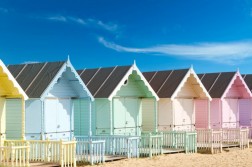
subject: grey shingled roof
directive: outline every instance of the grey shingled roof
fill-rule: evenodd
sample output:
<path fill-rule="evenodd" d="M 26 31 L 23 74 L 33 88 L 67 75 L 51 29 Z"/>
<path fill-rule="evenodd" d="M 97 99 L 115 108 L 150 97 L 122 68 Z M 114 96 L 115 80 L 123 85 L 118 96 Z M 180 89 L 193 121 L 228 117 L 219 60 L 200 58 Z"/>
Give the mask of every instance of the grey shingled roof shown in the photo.
<path fill-rule="evenodd" d="M 171 70 L 163 71 L 145 72 L 143 74 L 144 76 L 149 83 L 160 98 L 171 98 L 171 97 L 189 70 L 190 69 L 183 69 L 179 70 Z"/>
<path fill-rule="evenodd" d="M 81 78 L 88 88 L 92 95 L 96 98 L 108 98 L 110 95 L 114 90 L 122 79 L 126 74 L 131 67 L 132 66 L 115 66 L 117 67 L 113 67 L 101 68 L 91 69 L 77 70 L 77 71 Z"/>
<path fill-rule="evenodd" d="M 198 74 L 198 76 L 201 81 L 212 98 L 221 98 L 228 86 L 234 76 L 236 72 L 224 72 L 220 73 L 212 73 Z"/>
<path fill-rule="evenodd" d="M 30 98 L 40 98 L 43 93 L 45 90 L 49 85 L 58 72 L 65 62 L 47 62 L 43 63 L 24 64 L 14 65 L 10 65 L 7 67 L 19 84 L 28 96 Z"/>
<path fill-rule="evenodd" d="M 251 92 L 252 90 L 252 74 L 244 74 L 246 75 L 242 75 L 242 76 L 248 87 Z"/>

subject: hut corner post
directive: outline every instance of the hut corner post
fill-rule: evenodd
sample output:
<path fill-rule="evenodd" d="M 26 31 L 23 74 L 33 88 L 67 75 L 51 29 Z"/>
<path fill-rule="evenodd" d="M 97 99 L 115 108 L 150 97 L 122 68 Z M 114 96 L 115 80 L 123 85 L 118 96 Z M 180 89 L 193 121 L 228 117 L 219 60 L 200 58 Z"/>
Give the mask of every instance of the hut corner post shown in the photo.
<path fill-rule="evenodd" d="M 41 100 L 41 119 L 42 117 L 41 122 L 41 140 L 45 140 L 45 136 L 44 133 L 45 135 L 44 130 L 45 128 L 44 127 L 45 123 L 44 125 L 45 118 L 44 120 L 44 100 Z"/>
<path fill-rule="evenodd" d="M 92 113 L 91 109 L 92 111 L 92 100 L 90 96 L 89 101 L 89 123 L 90 121 L 89 126 L 89 136 L 92 136 L 92 115 L 91 115 Z"/>
<path fill-rule="evenodd" d="M 25 140 L 25 101 L 23 96 L 21 100 L 22 100 L 22 133 L 21 140 Z"/>
<path fill-rule="evenodd" d="M 153 97 L 154 103 L 154 119 L 155 117 L 154 124 L 154 131 L 157 132 L 158 132 L 158 127 L 157 126 L 158 122 L 157 118 L 158 120 L 158 116 L 157 103 L 158 103 L 156 99 L 154 98 Z"/>
<path fill-rule="evenodd" d="M 208 106 L 207 104 L 208 110 L 207 108 L 208 112 L 208 129 L 211 129 L 211 125 L 210 120 L 211 122 L 210 115 L 210 100 L 208 98 Z"/>

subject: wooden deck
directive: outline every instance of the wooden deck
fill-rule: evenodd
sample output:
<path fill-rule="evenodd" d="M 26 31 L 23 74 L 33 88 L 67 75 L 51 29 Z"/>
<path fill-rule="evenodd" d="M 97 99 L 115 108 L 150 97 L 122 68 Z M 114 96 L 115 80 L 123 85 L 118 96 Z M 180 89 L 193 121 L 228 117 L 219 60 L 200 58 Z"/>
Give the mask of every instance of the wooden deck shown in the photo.
<path fill-rule="evenodd" d="M 114 155 L 105 155 L 105 162 L 115 161 L 123 159 L 126 159 L 128 157 L 116 155 L 112 156 Z"/>
<path fill-rule="evenodd" d="M 163 150 L 163 154 L 167 154 L 180 153 L 185 152 L 185 150 L 183 149 L 178 149 L 168 148 L 164 148 Z"/>
<path fill-rule="evenodd" d="M 32 167 L 32 166 L 37 167 L 41 167 L 39 166 L 46 167 L 60 167 L 60 165 L 59 164 L 51 163 L 47 163 L 35 162 L 31 162 L 30 165 Z"/>

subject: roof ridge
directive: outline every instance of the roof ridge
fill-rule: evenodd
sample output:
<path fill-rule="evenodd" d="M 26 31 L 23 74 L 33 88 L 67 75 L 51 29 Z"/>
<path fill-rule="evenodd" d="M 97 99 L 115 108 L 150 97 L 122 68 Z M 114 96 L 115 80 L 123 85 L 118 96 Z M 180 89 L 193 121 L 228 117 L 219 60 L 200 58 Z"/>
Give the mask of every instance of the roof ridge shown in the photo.
<path fill-rule="evenodd" d="M 151 83 L 151 82 L 154 78 L 158 72 L 159 71 L 155 71 L 155 73 L 150 80 L 149 83 Z"/>
<path fill-rule="evenodd" d="M 219 74 L 215 80 L 211 87 L 210 87 L 208 92 L 210 93 L 211 90 L 215 84 L 222 73 L 219 73 Z"/>
<path fill-rule="evenodd" d="M 86 86 L 90 85 L 89 84 L 99 71 L 100 71 L 101 67 L 98 68 L 98 69 L 92 77 L 87 83 Z"/>
<path fill-rule="evenodd" d="M 23 67 L 15 78 L 16 80 L 22 72 L 27 66 L 27 64 L 25 64 L 24 67 Z"/>
<path fill-rule="evenodd" d="M 47 61 L 39 71 L 35 77 L 33 79 L 25 90 L 25 93 L 27 91 L 36 79 L 40 73 L 41 73 L 44 68 L 48 63 Z"/>
<path fill-rule="evenodd" d="M 167 81 L 174 71 L 173 69 L 171 72 L 167 77 L 159 89 L 158 88 L 157 95 L 159 92 Z"/>
<path fill-rule="evenodd" d="M 115 70 L 118 66 L 115 66 L 114 68 L 104 81 L 94 94 L 93 96 L 95 96 L 105 83 Z"/>

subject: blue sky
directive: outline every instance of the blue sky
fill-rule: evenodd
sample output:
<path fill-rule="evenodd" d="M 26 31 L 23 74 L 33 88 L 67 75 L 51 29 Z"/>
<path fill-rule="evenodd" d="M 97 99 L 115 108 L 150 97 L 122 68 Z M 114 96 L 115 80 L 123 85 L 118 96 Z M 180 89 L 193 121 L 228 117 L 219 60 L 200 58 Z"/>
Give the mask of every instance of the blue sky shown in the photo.
<path fill-rule="evenodd" d="M 62 0 L 46 0 L 40 1 L 24 0 L 20 1 L 12 0 L 0 0 L 0 58 L 7 64 L 14 64 L 28 62 L 40 62 L 66 60 L 69 54 L 72 63 L 77 69 L 102 67 L 133 64 L 134 59 L 142 71 L 173 69 L 186 68 L 192 65 L 198 73 L 206 72 L 233 71 L 239 69 L 243 73 L 252 73 L 252 0 L 246 0 L 127 0 L 74 0 L 70 1 Z"/>

